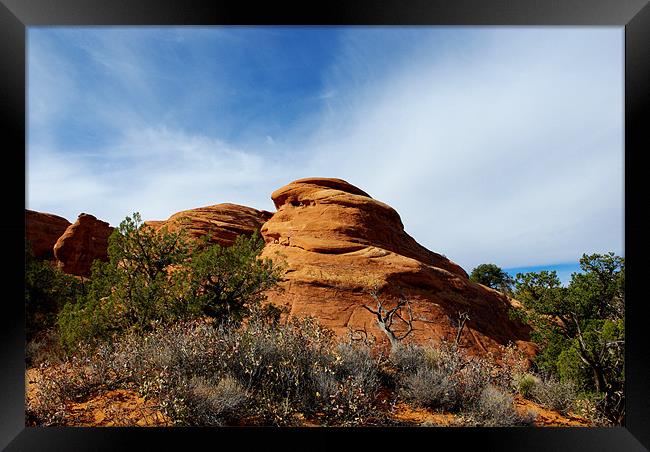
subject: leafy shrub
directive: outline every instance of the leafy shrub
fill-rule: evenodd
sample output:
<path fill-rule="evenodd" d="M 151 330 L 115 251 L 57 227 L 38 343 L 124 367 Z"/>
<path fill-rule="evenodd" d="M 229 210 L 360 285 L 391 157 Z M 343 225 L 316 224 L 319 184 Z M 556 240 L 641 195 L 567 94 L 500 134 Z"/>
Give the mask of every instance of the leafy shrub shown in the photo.
<path fill-rule="evenodd" d="M 139 214 L 135 213 L 132 218 L 128 217 L 115 229 L 109 238 L 108 252 L 109 262 L 96 261 L 93 265 L 91 277 L 87 292 L 74 303 L 67 303 L 58 320 L 62 341 L 68 350 L 73 350 L 81 343 L 94 343 L 104 341 L 125 330 L 147 331 L 160 322 L 168 322 L 192 311 L 179 289 L 178 276 L 171 270 L 189 257 L 189 243 L 182 229 L 176 232 L 169 232 L 165 229 L 158 232 L 143 223 Z"/>
<path fill-rule="evenodd" d="M 56 322 L 56 316 L 65 303 L 73 301 L 83 290 L 83 283 L 76 278 L 64 273 L 50 262 L 40 260 L 34 257 L 30 244 L 26 241 L 25 260 L 25 302 L 26 324 L 26 338 L 29 343 L 37 335 L 55 326 Z"/>
<path fill-rule="evenodd" d="M 168 325 L 177 320 L 206 314 L 218 320 L 240 321 L 257 309 L 264 298 L 263 292 L 279 282 L 281 269 L 268 259 L 257 259 L 264 245 L 258 234 L 250 238 L 239 236 L 232 247 L 191 243 L 183 229 L 171 232 L 164 228 L 157 231 L 142 222 L 139 214 L 135 213 L 132 218 L 127 217 L 109 238 L 109 262 L 95 262 L 87 292 L 75 302 L 68 302 L 57 319 L 62 342 L 71 352 L 81 343 L 95 343 L 108 340 L 129 330 L 141 334 L 153 329 L 158 325 Z M 269 315 L 278 314 L 267 309 Z"/>
<path fill-rule="evenodd" d="M 518 393 L 523 397 L 528 399 L 532 396 L 533 392 L 538 384 L 540 384 L 540 379 L 528 373 L 527 373 L 520 376 L 515 382 L 515 386 Z"/>
<path fill-rule="evenodd" d="M 581 361 L 578 349 L 578 344 L 574 344 L 568 346 L 555 355 L 556 357 L 554 363 L 555 375 L 562 381 L 571 381 L 581 390 L 589 390 L 591 377 L 589 374 L 589 368 Z"/>
<path fill-rule="evenodd" d="M 208 247 L 194 254 L 188 267 L 190 288 L 194 302 L 201 308 L 204 314 L 217 318 L 227 317 L 232 320 L 239 321 L 248 316 L 265 299 L 264 292 L 278 283 L 281 276 L 281 268 L 269 259 L 258 259 L 265 242 L 256 231 L 251 237 L 239 235 L 232 246 L 224 247 L 217 244 Z"/>

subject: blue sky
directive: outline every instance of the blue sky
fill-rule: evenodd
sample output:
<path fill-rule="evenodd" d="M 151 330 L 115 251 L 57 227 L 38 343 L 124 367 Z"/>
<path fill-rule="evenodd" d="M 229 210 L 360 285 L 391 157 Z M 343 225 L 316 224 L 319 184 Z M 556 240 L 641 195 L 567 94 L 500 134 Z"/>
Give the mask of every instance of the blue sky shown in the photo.
<path fill-rule="evenodd" d="M 572 262 L 561 264 L 542 265 L 518 267 L 514 268 L 504 269 L 509 275 L 515 278 L 518 273 L 522 273 L 546 271 L 550 272 L 555 271 L 562 285 L 568 285 L 571 280 L 572 273 L 583 273 L 576 259 L 575 263 Z"/>
<path fill-rule="evenodd" d="M 613 251 L 623 255 L 623 27 L 165 27 L 28 27 L 28 129 L 26 207 L 75 219 L 80 212 L 89 212 L 115 225 L 136 210 L 146 219 L 163 219 L 178 211 L 227 201 L 273 211 L 270 193 L 294 179 L 315 176 L 343 178 L 397 209 L 408 232 L 427 248 L 443 253 L 468 270 L 481 263 L 492 262 L 506 269 L 567 264 L 575 266 L 582 253 Z"/>

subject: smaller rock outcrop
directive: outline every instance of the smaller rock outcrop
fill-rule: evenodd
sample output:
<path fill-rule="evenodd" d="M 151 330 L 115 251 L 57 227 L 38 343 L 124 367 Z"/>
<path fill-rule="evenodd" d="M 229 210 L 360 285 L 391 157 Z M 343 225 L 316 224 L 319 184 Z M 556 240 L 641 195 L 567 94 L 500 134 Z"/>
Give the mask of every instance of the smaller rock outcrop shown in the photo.
<path fill-rule="evenodd" d="M 54 246 L 54 254 L 58 266 L 66 273 L 78 276 L 89 276 L 92 263 L 97 259 L 104 261 L 108 261 L 108 239 L 114 228 L 90 214 L 81 213 L 75 223 L 69 226 Z"/>
<path fill-rule="evenodd" d="M 68 220 L 57 215 L 25 209 L 26 235 L 26 239 L 31 246 L 34 256 L 39 259 L 52 260 L 54 257 L 53 247 L 59 238 L 71 224 Z"/>
<path fill-rule="evenodd" d="M 160 221 L 145 221 L 145 224 L 159 230 L 165 225 L 169 231 L 174 231 L 183 225 L 183 218 L 188 222 L 185 226 L 190 236 L 197 239 L 209 234 L 213 243 L 217 243 L 223 246 L 229 246 L 233 244 L 237 236 L 242 235 L 251 236 L 255 231 L 259 232 L 263 224 L 273 215 L 269 212 L 235 204 L 224 203 L 182 211 L 172 215 L 168 220 Z"/>

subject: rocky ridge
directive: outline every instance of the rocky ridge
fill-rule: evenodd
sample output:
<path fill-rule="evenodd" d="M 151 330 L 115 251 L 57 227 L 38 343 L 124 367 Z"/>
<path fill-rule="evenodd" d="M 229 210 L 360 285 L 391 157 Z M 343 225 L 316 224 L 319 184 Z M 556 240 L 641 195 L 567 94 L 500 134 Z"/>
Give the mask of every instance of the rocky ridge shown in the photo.
<path fill-rule="evenodd" d="M 412 308 L 413 330 L 407 338 L 422 343 L 429 341 L 454 341 L 460 312 L 469 314 L 460 339 L 460 346 L 476 354 L 500 353 L 501 347 L 511 342 L 530 355 L 535 351 L 529 340 L 528 327 L 509 318 L 510 301 L 505 295 L 469 280 L 466 272 L 458 265 L 440 254 L 427 250 L 406 233 L 400 218 L 395 210 L 341 179 L 308 178 L 295 181 L 271 194 L 278 211 L 262 226 L 262 234 L 266 242 L 262 257 L 285 260 L 288 267 L 281 289 L 268 293 L 272 303 L 286 307 L 292 316 L 312 315 L 342 337 L 352 331 L 362 331 L 380 341 L 387 340 L 377 325 L 375 316 L 365 308 L 377 309 L 377 304 L 370 294 L 373 290 L 385 308 L 392 308 L 402 298 L 408 299 Z M 395 321 L 394 328 L 398 333 L 407 331 L 406 323 Z"/>

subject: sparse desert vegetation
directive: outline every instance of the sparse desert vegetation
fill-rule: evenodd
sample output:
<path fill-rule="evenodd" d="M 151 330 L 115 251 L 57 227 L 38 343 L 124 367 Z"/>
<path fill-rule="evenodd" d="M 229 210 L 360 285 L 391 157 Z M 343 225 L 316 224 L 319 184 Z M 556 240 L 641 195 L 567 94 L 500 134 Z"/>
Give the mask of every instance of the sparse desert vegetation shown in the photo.
<path fill-rule="evenodd" d="M 492 264 L 468 275 L 456 264 L 417 245 L 407 234 L 402 237 L 406 252 L 422 260 L 433 259 L 444 271 L 392 252 L 365 251 L 356 244 L 337 242 L 332 250 L 326 242 L 283 238 L 287 215 L 306 206 L 294 204 L 291 184 L 287 194 L 279 190 L 286 219 L 249 233 L 228 238 L 227 246 L 187 231 L 182 218 L 175 218 L 174 228 L 144 223 L 138 214 L 126 218 L 109 236 L 106 259 L 94 261 L 89 277 L 67 275 L 58 267 L 27 253 L 26 302 L 28 324 L 26 417 L 29 425 L 123 425 L 224 426 L 235 425 L 322 426 L 451 425 L 465 426 L 618 425 L 624 417 L 623 370 L 624 259 L 611 254 L 583 256 L 580 261 L 584 272 L 573 277 L 568 287 L 561 286 L 554 272 L 519 274 L 514 280 Z M 347 281 L 343 270 L 331 292 L 305 292 L 313 283 L 319 257 L 327 270 L 337 268 L 333 259 L 344 259 L 359 274 L 361 262 L 387 258 L 366 276 L 374 285 L 360 292 L 358 281 Z M 337 324 L 341 299 L 320 301 L 331 310 L 300 315 L 301 297 L 341 292 L 362 301 L 347 315 L 345 335 L 325 323 Z M 437 299 L 450 305 L 435 321 L 423 315 L 427 287 L 437 287 Z M 375 283 L 410 280 L 413 295 L 402 287 L 386 285 L 380 294 Z M 344 203 L 368 209 L 366 195 L 357 193 Z M 272 303 L 267 294 L 279 296 L 288 291 L 293 304 Z M 288 267 L 281 252 L 270 251 L 285 248 L 298 267 Z M 520 342 L 537 346 L 534 356 Z M 442 330 L 425 330 L 436 322 Z"/>
<path fill-rule="evenodd" d="M 391 353 L 384 353 L 364 342 L 335 340 L 333 334 L 309 318 L 279 324 L 257 316 L 238 328 L 228 323 L 217 324 L 206 318 L 178 322 L 168 327 L 159 327 L 142 335 L 124 334 L 116 341 L 78 349 L 74 354 L 56 363 L 42 362 L 37 371 L 43 376 L 27 406 L 28 420 L 34 425 L 69 425 L 80 403 L 118 391 L 127 391 L 147 401 L 150 418 L 165 420 L 163 425 L 184 426 L 270 425 L 287 426 L 314 425 L 324 426 L 413 425 L 399 418 L 404 406 L 452 417 L 455 426 L 517 426 L 534 425 L 537 414 L 531 408 L 516 410 L 512 368 L 487 359 L 465 356 L 451 344 L 434 346 L 405 345 Z M 557 410 L 554 399 L 539 398 L 540 407 Z M 140 418 L 124 419 L 125 425 L 136 425 Z"/>

